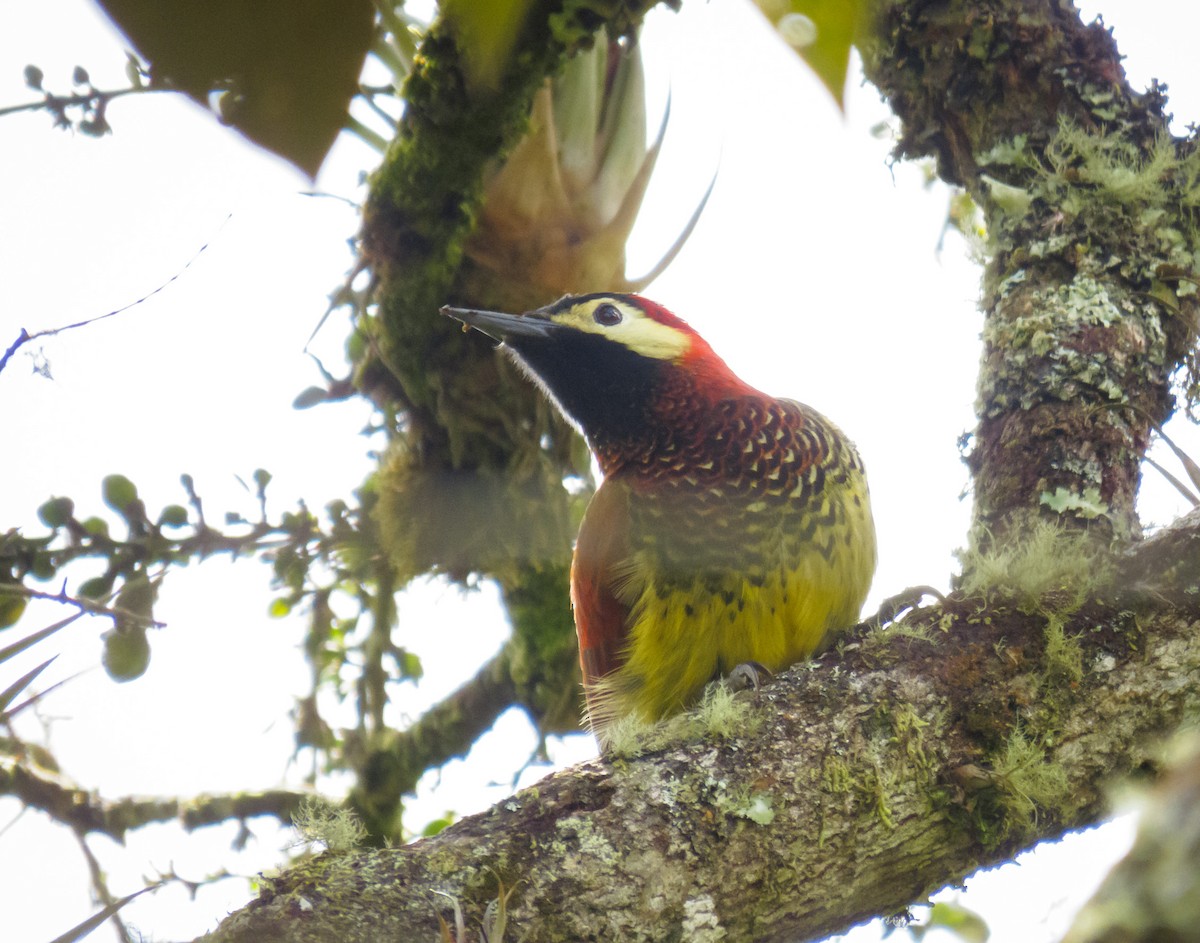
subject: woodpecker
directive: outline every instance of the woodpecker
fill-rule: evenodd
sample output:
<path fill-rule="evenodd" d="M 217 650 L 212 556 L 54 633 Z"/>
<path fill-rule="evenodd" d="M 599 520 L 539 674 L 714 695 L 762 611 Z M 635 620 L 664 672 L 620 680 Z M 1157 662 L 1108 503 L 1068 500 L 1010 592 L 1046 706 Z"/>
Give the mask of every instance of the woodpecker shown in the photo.
<path fill-rule="evenodd" d="M 742 381 L 685 321 L 648 299 L 627 293 L 574 295 L 522 315 L 443 307 L 440 312 L 503 343 L 503 348 L 584 435 L 604 477 L 582 520 L 571 568 L 571 591 L 589 721 L 602 746 L 612 722 L 631 714 L 653 722 L 696 702 L 706 684 L 745 663 L 775 671 L 812 656 L 856 620 L 873 576 L 877 554 L 865 472 L 855 447 L 831 421 L 801 402 L 770 397 Z"/>

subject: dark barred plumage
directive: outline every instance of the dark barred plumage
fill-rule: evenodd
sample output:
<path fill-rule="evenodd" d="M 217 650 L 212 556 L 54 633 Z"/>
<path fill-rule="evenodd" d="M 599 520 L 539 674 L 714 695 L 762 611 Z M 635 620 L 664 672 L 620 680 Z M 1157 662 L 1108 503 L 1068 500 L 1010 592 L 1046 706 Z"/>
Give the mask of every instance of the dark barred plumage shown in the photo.
<path fill-rule="evenodd" d="M 708 681 L 747 661 L 775 670 L 809 656 L 856 619 L 875 566 L 875 543 L 865 476 L 857 452 L 836 426 L 806 405 L 765 395 L 739 380 L 691 327 L 652 302 L 630 295 L 586 295 L 517 317 L 484 312 L 446 311 L 500 340 L 585 434 L 605 475 L 581 526 L 572 573 L 572 591 L 591 724 L 601 737 L 614 720 L 631 713 L 653 720 L 688 706 Z"/>

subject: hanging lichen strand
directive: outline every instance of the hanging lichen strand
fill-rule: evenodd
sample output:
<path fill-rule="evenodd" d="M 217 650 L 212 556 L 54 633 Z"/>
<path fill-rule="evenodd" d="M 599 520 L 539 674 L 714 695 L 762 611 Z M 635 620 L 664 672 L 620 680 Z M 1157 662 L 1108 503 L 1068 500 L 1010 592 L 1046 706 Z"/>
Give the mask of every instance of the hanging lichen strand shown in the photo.
<path fill-rule="evenodd" d="M 883 90 L 904 124 L 898 155 L 936 157 L 941 177 L 965 187 L 984 212 L 988 240 L 982 304 L 985 315 L 977 407 L 979 422 L 968 461 L 974 475 L 975 519 L 970 542 L 975 549 L 1024 533 L 1040 518 L 1088 528 L 1101 536 L 1127 540 L 1140 532 L 1134 506 L 1141 462 L 1154 423 L 1164 423 L 1174 408 L 1171 375 L 1192 362 L 1197 309 L 1194 276 L 1200 270 L 1196 218 L 1200 203 L 1200 166 L 1192 142 L 1170 138 L 1160 88 L 1138 96 L 1126 84 L 1110 32 L 1100 24 L 1084 26 L 1070 2 L 1033 5 L 999 0 L 985 4 L 881 3 L 877 46 L 866 53 L 868 76 Z M 916 57 L 925 64 L 918 70 L 895 67 Z"/>

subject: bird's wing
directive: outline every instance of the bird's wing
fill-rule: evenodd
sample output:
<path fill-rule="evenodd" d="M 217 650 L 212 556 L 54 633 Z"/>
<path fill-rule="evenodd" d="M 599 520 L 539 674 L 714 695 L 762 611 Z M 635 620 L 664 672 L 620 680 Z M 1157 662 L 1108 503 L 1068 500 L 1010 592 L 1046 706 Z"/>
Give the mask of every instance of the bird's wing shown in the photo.
<path fill-rule="evenodd" d="M 571 593 L 579 642 L 583 681 L 591 709 L 597 682 L 620 666 L 624 659 L 628 606 L 619 599 L 616 592 L 622 568 L 630 556 L 628 491 L 622 483 L 610 478 L 603 482 L 593 497 L 584 515 L 575 549 L 571 574 Z"/>

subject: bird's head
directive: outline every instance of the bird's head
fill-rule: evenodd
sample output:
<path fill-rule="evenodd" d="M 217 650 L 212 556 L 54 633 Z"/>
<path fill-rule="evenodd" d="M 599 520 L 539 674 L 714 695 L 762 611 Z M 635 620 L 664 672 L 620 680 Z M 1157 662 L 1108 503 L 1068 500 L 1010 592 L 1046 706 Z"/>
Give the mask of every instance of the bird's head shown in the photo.
<path fill-rule="evenodd" d="M 703 402 L 754 391 L 742 382 L 687 323 L 658 304 L 636 295 L 596 293 L 565 297 L 551 305 L 520 315 L 445 307 L 440 312 L 503 343 L 508 352 L 540 384 L 568 418 L 575 422 L 592 442 L 619 440 L 650 431 L 657 421 L 670 420 L 670 409 L 702 406 Z"/>

